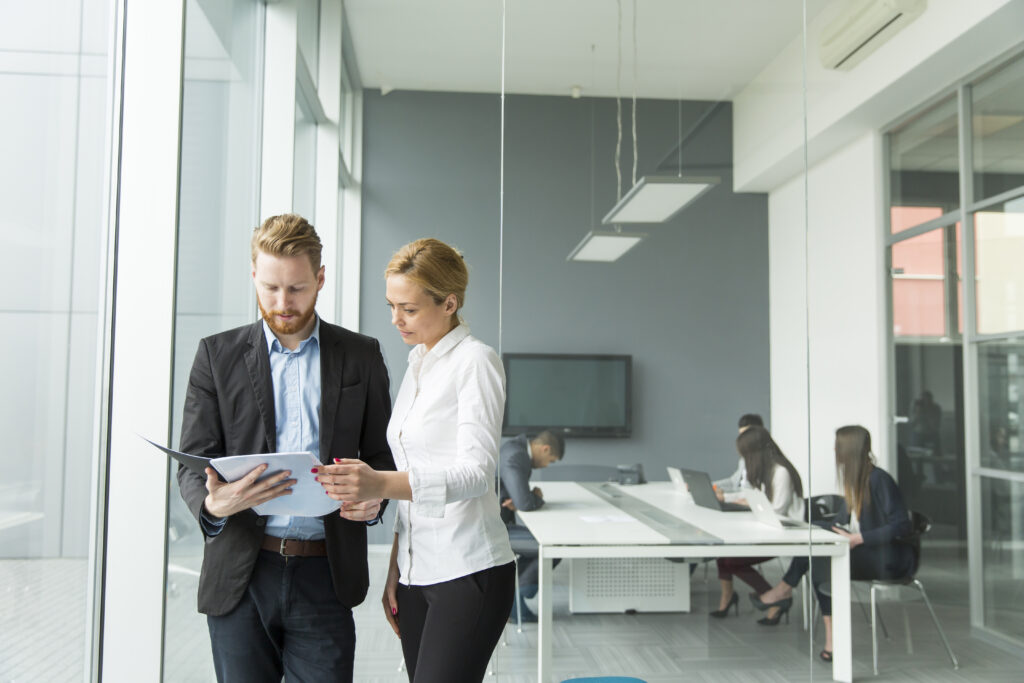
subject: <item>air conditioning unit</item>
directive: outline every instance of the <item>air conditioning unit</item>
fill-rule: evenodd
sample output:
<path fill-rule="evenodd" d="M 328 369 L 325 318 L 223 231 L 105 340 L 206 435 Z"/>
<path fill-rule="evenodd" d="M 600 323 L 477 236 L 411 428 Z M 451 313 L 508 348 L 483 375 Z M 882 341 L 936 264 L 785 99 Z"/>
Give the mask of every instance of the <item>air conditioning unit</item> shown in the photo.
<path fill-rule="evenodd" d="M 847 70 L 852 68 L 922 13 L 926 9 L 927 0 L 847 0 L 848 7 L 821 32 L 819 56 L 824 67 L 830 69 Z"/>

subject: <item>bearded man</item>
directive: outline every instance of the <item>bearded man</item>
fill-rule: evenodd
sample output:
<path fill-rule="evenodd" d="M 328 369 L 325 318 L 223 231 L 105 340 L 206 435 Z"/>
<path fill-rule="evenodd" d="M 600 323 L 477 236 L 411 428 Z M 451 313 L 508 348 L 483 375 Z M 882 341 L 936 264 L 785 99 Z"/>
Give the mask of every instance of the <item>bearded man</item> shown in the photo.
<path fill-rule="evenodd" d="M 251 241 L 252 275 L 262 320 L 200 340 L 186 392 L 180 446 L 182 451 L 209 457 L 291 451 L 310 451 L 325 465 L 342 458 L 360 458 L 377 470 L 395 469 L 385 433 L 391 410 L 388 376 L 377 340 L 322 321 L 315 313 L 316 296 L 325 283 L 325 268 L 321 264 L 321 243 L 313 227 L 299 215 L 287 214 L 269 218 L 255 230 Z M 198 610 L 207 615 L 217 681 L 352 681 L 355 633 L 351 609 L 364 599 L 368 586 L 366 526 L 379 522 L 385 503 L 380 500 L 341 505 L 339 511 L 321 517 L 259 516 L 252 507 L 289 493 L 294 480 L 287 471 L 260 479 L 267 466 L 262 464 L 237 482 L 223 483 L 211 467 L 204 478 L 181 466 L 178 471 L 181 494 L 199 524 L 206 542 L 198 592 Z"/>

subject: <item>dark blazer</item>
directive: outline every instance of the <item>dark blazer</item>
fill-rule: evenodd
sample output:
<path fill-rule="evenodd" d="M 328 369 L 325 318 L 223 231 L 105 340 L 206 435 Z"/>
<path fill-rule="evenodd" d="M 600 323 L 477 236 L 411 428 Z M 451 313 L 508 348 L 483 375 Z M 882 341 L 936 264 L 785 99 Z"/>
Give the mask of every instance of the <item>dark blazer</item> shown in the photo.
<path fill-rule="evenodd" d="M 535 495 L 529 485 L 532 471 L 532 463 L 529 452 L 529 436 L 524 433 L 505 442 L 500 449 L 500 500 L 512 499 L 513 503 L 518 510 L 529 511 L 539 509 L 544 503 L 543 499 Z M 501 511 L 502 520 L 507 524 L 513 524 L 515 520 L 514 512 L 502 506 Z"/>
<path fill-rule="evenodd" d="M 864 543 L 852 551 L 852 555 L 858 555 L 851 561 L 851 573 L 867 573 L 871 576 L 851 576 L 855 579 L 880 579 L 905 577 L 915 569 L 912 545 L 896 540 L 910 534 L 913 528 L 898 485 L 887 472 L 875 466 L 869 475 L 869 499 L 864 501 L 858 520 Z M 846 525 L 850 519 L 849 511 L 845 511 L 835 520 Z M 852 571 L 854 567 L 861 567 L 857 572 Z"/>
<path fill-rule="evenodd" d="M 275 409 L 268 351 L 262 321 L 201 339 L 186 391 L 180 446 L 184 452 L 213 457 L 276 451 Z M 360 458 L 379 471 L 396 469 L 385 435 L 391 411 L 388 374 L 376 340 L 321 321 L 319 334 L 321 371 L 320 458 L 327 465 L 334 458 Z M 250 509 L 231 516 L 219 534 L 206 539 L 198 592 L 198 611 L 214 616 L 229 613 L 237 604 L 248 585 L 262 541 L 265 520 Z M 368 587 L 366 523 L 343 520 L 336 512 L 323 516 L 326 546 L 336 596 L 345 605 L 352 608 L 364 600 Z M 182 496 L 197 521 L 206 495 L 205 478 L 179 466 L 178 479 Z"/>

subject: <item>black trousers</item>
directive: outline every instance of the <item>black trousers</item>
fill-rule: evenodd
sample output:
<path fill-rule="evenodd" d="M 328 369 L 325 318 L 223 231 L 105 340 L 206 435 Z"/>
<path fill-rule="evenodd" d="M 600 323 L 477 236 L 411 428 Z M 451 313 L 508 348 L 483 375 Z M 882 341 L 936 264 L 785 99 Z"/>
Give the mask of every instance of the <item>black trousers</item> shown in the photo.
<path fill-rule="evenodd" d="M 356 639 L 352 612 L 336 599 L 327 557 L 285 557 L 271 551 L 261 550 L 248 589 L 238 605 L 227 615 L 207 616 L 217 680 L 221 683 L 280 683 L 283 676 L 287 682 L 328 682 L 351 683 Z"/>
<path fill-rule="evenodd" d="M 398 618 L 403 652 L 410 683 L 478 683 L 483 680 L 490 657 L 501 636 L 512 607 L 514 592 L 515 570 L 513 562 L 448 581 L 426 586 L 397 586 Z"/>

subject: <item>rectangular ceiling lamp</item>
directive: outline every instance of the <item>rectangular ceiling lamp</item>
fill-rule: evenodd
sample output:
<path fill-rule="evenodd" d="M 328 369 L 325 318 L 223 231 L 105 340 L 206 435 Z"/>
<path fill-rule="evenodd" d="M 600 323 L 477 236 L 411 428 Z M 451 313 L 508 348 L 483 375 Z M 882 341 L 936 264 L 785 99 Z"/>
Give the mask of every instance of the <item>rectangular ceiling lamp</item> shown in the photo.
<path fill-rule="evenodd" d="M 641 233 L 625 233 L 610 231 L 591 230 L 568 256 L 566 260 L 575 261 L 604 262 L 614 262 L 648 235 Z"/>
<path fill-rule="evenodd" d="M 612 209 L 602 220 L 602 224 L 631 223 L 658 223 L 667 221 L 709 189 L 720 182 L 719 178 L 707 177 L 647 176 L 641 179 Z"/>

